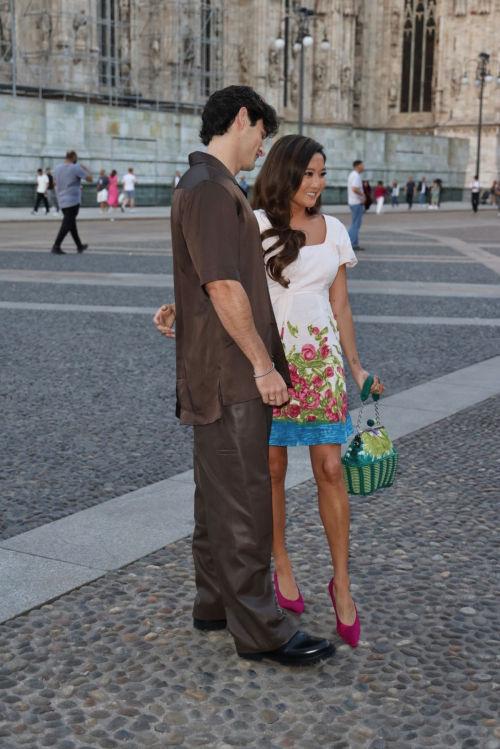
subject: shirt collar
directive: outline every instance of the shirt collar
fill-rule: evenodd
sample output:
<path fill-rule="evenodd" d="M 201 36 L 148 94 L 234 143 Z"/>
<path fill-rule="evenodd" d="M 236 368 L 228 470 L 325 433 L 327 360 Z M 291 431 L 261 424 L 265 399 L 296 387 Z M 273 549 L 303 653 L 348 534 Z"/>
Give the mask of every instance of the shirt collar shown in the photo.
<path fill-rule="evenodd" d="M 221 172 L 228 177 L 237 185 L 238 184 L 235 177 L 219 159 L 207 153 L 196 151 L 189 155 L 189 165 L 191 167 L 199 163 L 207 163 L 211 167 Z"/>

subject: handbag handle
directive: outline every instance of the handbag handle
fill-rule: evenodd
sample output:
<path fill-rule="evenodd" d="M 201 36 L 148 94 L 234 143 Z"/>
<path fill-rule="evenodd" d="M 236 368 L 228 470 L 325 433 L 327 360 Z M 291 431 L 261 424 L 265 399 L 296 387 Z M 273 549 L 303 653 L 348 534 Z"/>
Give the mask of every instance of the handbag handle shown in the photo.
<path fill-rule="evenodd" d="M 360 397 L 363 403 L 369 398 L 370 394 L 370 390 L 373 384 L 375 379 L 373 375 L 369 375 L 365 381 L 362 388 Z M 373 393 L 372 396 L 374 402 L 378 401 L 381 395 Z"/>

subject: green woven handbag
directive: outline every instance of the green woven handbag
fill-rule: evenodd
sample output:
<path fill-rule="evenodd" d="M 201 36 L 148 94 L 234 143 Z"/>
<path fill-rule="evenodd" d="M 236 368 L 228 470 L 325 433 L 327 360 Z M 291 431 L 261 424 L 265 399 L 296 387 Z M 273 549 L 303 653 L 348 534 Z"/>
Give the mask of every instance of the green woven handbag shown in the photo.
<path fill-rule="evenodd" d="M 389 487 L 393 484 L 398 466 L 399 454 L 395 449 L 390 438 L 380 420 L 378 405 L 379 395 L 372 394 L 375 408 L 376 421 L 371 419 L 367 421 L 368 428 L 361 430 L 361 424 L 363 408 L 370 394 L 370 390 L 375 378 L 371 374 L 364 383 L 361 393 L 361 406 L 359 413 L 355 435 L 342 459 L 344 479 L 349 493 L 355 495 L 368 495 L 383 487 Z"/>

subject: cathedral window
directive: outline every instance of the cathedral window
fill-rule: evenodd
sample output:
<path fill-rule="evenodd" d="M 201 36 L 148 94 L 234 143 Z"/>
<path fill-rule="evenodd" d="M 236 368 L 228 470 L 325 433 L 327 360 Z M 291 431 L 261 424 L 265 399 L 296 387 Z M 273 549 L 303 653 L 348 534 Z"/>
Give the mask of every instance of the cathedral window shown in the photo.
<path fill-rule="evenodd" d="M 432 86 L 436 32 L 435 12 L 437 0 L 405 0 L 404 11 L 403 48 L 401 98 L 401 112 L 430 112 L 432 108 Z"/>
<path fill-rule="evenodd" d="M 221 3 L 214 0 L 202 0 L 201 5 L 201 96 L 207 97 L 220 88 L 222 84 L 223 62 L 221 50 L 221 44 L 223 37 L 223 7 Z"/>
<path fill-rule="evenodd" d="M 114 88 L 116 86 L 117 68 L 116 22 L 116 4 L 115 0 L 98 0 L 97 4 L 98 8 L 98 30 L 99 52 L 99 82 L 101 86 Z"/>

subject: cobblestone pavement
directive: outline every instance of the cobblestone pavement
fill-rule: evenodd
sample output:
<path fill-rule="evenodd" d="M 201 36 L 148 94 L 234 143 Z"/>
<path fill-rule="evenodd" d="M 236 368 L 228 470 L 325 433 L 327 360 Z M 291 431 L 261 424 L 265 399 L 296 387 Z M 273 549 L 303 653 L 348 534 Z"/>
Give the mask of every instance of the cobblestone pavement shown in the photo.
<path fill-rule="evenodd" d="M 302 628 L 331 637 L 339 647 L 334 658 L 316 667 L 293 669 L 239 660 L 228 632 L 201 634 L 191 628 L 191 610 L 194 588 L 189 538 L 181 541 L 0 627 L 0 748 L 5 749 L 53 747 L 60 749 L 91 749 L 159 747 L 247 747 L 313 749 L 422 749 L 426 747 L 500 749 L 499 616 L 498 556 L 499 440 L 484 438 L 500 419 L 500 397 L 398 441 L 402 466 L 395 487 L 368 498 L 352 498 L 351 581 L 362 623 L 360 647 L 354 651 L 337 638 L 327 586 L 332 570 L 318 514 L 313 482 L 306 482 L 288 493 L 288 538 L 295 570 L 306 601 L 306 612 L 300 620 Z"/>
<path fill-rule="evenodd" d="M 192 430 L 180 427 L 174 416 L 174 346 L 159 336 L 147 316 L 67 312 L 1 310 L 1 344 L 8 364 L 3 368 L 1 389 L 5 462 L 0 476 L 5 487 L 0 510 L 0 540 L 176 474 L 192 466 Z M 356 326 L 358 348 L 364 365 L 384 377 L 389 395 L 500 353 L 500 338 L 495 330 L 485 327 L 393 325 L 376 326 L 364 323 Z M 92 246 L 108 247 L 110 254 L 71 255 L 59 259 L 42 250 L 55 224 L 2 224 L 0 267 L 98 272 L 170 273 L 173 258 L 154 254 L 171 245 L 167 220 L 114 222 L 88 222 L 83 226 Z M 444 254 L 447 263 L 405 262 L 360 262 L 349 277 L 425 280 L 448 280 L 497 284 L 500 276 L 481 264 L 448 262 L 463 257 L 449 246 L 436 244 L 433 234 L 446 237 L 459 222 L 466 237 L 471 218 L 464 215 L 427 216 L 367 217 L 363 229 L 364 244 L 374 243 L 368 256 Z M 165 289 L 131 288 L 1 282 L 0 298 L 6 301 L 156 307 L 164 301 Z M 366 315 L 492 317 L 499 314 L 500 300 L 352 294 L 353 312 Z M 486 243 L 498 237 L 498 223 L 481 215 L 473 233 Z M 357 388 L 348 372 L 348 393 L 351 405 L 357 401 Z"/>

